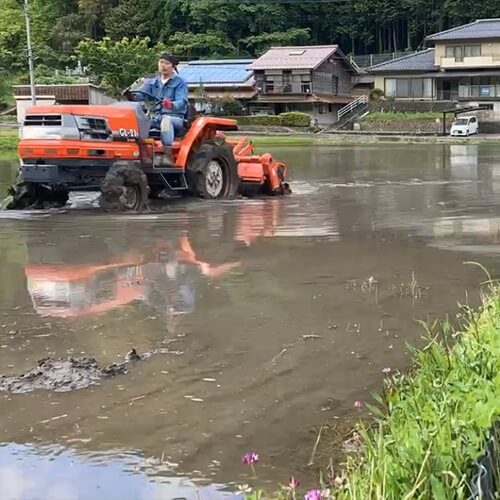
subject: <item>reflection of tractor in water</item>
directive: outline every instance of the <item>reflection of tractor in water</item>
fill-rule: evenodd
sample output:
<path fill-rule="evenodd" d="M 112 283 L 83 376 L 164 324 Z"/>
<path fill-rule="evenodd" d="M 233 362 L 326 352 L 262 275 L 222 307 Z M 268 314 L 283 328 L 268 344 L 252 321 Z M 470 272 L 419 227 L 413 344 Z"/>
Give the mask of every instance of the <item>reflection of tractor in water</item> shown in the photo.
<path fill-rule="evenodd" d="M 43 222 L 38 233 L 30 233 L 27 243 L 29 263 L 25 268 L 28 290 L 36 311 L 43 316 L 70 317 L 97 314 L 134 303 L 139 303 L 158 312 L 166 313 L 169 317 L 193 312 L 195 303 L 195 283 L 201 275 L 206 278 L 219 278 L 241 264 L 240 255 L 259 238 L 275 236 L 278 228 L 279 214 L 283 206 L 278 199 L 269 199 L 264 201 L 243 203 L 232 210 L 210 211 L 206 213 L 200 228 L 188 237 L 184 231 L 168 239 L 157 236 L 154 227 L 144 230 L 152 242 L 145 248 L 146 243 L 137 245 L 137 241 L 149 241 L 137 237 L 136 226 L 121 225 L 120 233 L 108 239 L 100 238 L 81 238 L 79 228 L 65 228 L 65 232 L 54 234 L 54 243 L 48 246 L 43 236 Z M 212 235 L 214 231 L 219 235 L 215 240 Z"/>
<path fill-rule="evenodd" d="M 215 265 L 199 260 L 187 236 L 181 236 L 177 243 L 177 248 L 173 248 L 165 241 L 161 240 L 156 243 L 153 252 L 125 254 L 119 257 L 114 257 L 101 264 L 81 265 L 29 265 L 25 268 L 28 290 L 36 311 L 45 316 L 71 317 L 96 314 L 107 311 L 138 301 L 156 309 L 166 309 L 167 316 L 193 312 L 195 295 L 193 281 L 190 276 L 190 269 L 196 267 L 201 275 L 208 277 L 219 277 L 241 263 L 233 262 Z"/>

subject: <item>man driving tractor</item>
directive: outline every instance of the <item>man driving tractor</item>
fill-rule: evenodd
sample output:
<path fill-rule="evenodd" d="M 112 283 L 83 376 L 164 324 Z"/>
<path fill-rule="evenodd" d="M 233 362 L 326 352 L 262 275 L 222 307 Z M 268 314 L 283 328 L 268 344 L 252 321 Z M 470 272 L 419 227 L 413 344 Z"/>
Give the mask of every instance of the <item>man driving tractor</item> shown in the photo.
<path fill-rule="evenodd" d="M 171 147 L 174 141 L 174 137 L 182 127 L 188 111 L 188 87 L 186 81 L 177 73 L 177 66 L 178 62 L 174 56 L 168 53 L 164 53 L 159 56 L 158 66 L 159 76 L 153 79 L 149 79 L 140 89 L 133 91 L 127 89 L 124 94 L 128 99 L 136 101 L 142 101 L 150 99 L 153 97 L 162 101 L 161 107 L 158 106 L 157 112 L 152 119 L 152 127 L 161 130 L 161 140 L 164 147 L 164 153 L 167 158 L 171 158 Z"/>

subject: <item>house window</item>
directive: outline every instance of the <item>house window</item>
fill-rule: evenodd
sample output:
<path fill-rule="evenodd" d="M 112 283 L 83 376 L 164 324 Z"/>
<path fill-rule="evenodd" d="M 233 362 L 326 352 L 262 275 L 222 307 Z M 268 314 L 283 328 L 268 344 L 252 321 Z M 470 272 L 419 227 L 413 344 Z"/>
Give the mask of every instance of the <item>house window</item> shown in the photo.
<path fill-rule="evenodd" d="M 433 83 L 431 78 L 424 78 L 423 81 L 423 97 L 430 98 L 434 97 L 433 96 Z"/>
<path fill-rule="evenodd" d="M 410 80 L 408 79 L 397 79 L 396 82 L 396 97 L 404 98 L 405 97 L 409 97 L 410 95 Z"/>
<path fill-rule="evenodd" d="M 385 79 L 385 94 L 387 97 L 408 98 L 431 98 L 433 94 L 432 89 L 433 87 L 431 78 L 391 78 L 389 79 Z"/>
<path fill-rule="evenodd" d="M 311 79 L 310 75 L 301 75 L 301 92 L 306 94 L 310 94 L 311 92 Z"/>
<path fill-rule="evenodd" d="M 265 90 L 267 92 L 265 93 L 274 91 L 274 81 L 267 78 L 265 84 Z"/>
<path fill-rule="evenodd" d="M 286 70 L 284 71 L 283 72 L 283 92 L 292 92 L 292 75 L 291 71 L 287 70 Z"/>
<path fill-rule="evenodd" d="M 464 48 L 464 56 L 467 57 L 476 57 L 481 56 L 481 45 L 477 44 L 475 45 L 465 45 Z"/>
<path fill-rule="evenodd" d="M 463 48 L 460 44 L 456 46 L 446 46 L 446 57 L 455 59 L 455 61 L 460 62 L 464 61 L 463 60 Z"/>
<path fill-rule="evenodd" d="M 339 79 L 337 76 L 333 76 L 333 95 L 338 95 Z"/>
<path fill-rule="evenodd" d="M 395 97 L 396 95 L 396 79 L 390 78 L 392 79 L 386 78 L 385 81 L 385 90 L 384 92 L 386 97 Z"/>
<path fill-rule="evenodd" d="M 423 79 L 410 79 L 410 97 L 422 97 L 423 95 Z"/>

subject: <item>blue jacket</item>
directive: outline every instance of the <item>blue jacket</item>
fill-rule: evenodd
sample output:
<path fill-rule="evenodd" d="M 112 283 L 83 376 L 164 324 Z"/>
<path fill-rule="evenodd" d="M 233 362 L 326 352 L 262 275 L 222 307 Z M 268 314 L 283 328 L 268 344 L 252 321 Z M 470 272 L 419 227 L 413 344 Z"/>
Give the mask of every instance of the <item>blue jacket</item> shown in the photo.
<path fill-rule="evenodd" d="M 176 73 L 173 73 L 169 80 L 163 86 L 159 77 L 147 80 L 140 90 L 151 94 L 157 98 L 162 100 L 169 97 L 173 104 L 173 109 L 167 109 L 162 107 L 157 111 L 161 114 L 169 114 L 183 118 L 187 115 L 188 105 L 188 86 L 184 79 Z M 138 101 L 147 100 L 146 96 L 137 93 L 133 99 Z"/>

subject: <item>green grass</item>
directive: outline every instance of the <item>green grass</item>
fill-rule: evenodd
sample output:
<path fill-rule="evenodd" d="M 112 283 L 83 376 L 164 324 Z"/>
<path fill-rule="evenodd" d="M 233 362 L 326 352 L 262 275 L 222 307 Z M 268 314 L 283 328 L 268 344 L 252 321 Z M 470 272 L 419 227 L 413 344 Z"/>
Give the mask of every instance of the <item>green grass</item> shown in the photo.
<path fill-rule="evenodd" d="M 474 460 L 480 456 L 485 445 L 488 430 L 500 414 L 500 288 L 497 284 L 483 300 L 483 305 L 479 313 L 463 307 L 463 328 L 454 332 L 447 321 L 428 329 L 428 346 L 422 350 L 411 349 L 415 369 L 409 374 L 399 374 L 387 379 L 381 396 L 374 396 L 379 405 L 370 408 L 377 417 L 375 428 L 361 427 L 360 432 L 364 445 L 364 457 L 354 456 L 348 457 L 346 470 L 347 488 L 338 492 L 337 499 L 364 500 L 436 499 L 441 500 L 464 499 L 470 496 L 469 485 L 473 474 Z"/>
<path fill-rule="evenodd" d="M 16 150 L 19 139 L 19 129 L 0 129 L 0 151 L 5 151 Z"/>
<path fill-rule="evenodd" d="M 249 137 L 254 146 L 258 147 L 261 146 L 296 146 L 311 145 L 319 143 L 319 139 L 312 136 L 311 137 L 297 136 L 254 136 L 251 134 L 249 134 L 244 137 Z M 228 140 L 237 140 L 242 137 L 228 136 Z"/>
<path fill-rule="evenodd" d="M 481 144 L 496 145 L 500 144 L 500 140 L 468 139 L 462 139 L 458 138 L 454 139 L 435 137 L 414 137 L 409 135 L 402 138 L 398 137 L 385 136 L 380 138 L 360 135 L 346 136 L 341 135 L 328 137 L 323 136 L 287 135 L 283 136 L 263 135 L 255 135 L 249 134 L 245 136 L 250 138 L 255 147 L 290 146 L 338 145 L 354 145 L 388 143 L 403 143 L 407 144 L 416 143 L 440 143 L 444 142 L 448 144 Z M 18 142 L 18 129 L 0 129 L 0 152 L 16 151 Z M 228 134 L 228 139 L 233 140 L 241 138 L 243 136 L 234 136 Z"/>
<path fill-rule="evenodd" d="M 443 118 L 443 113 L 437 112 L 408 113 L 379 112 L 375 112 L 367 115 L 364 119 L 367 120 L 405 120 L 426 119 L 430 119 Z M 452 119 L 455 115 L 447 113 L 447 119 Z"/>

